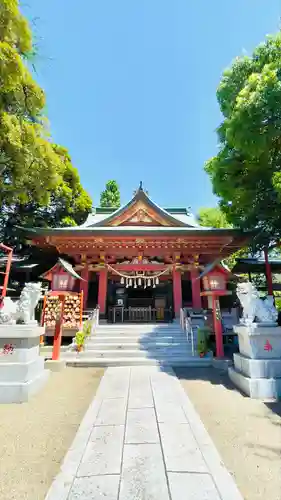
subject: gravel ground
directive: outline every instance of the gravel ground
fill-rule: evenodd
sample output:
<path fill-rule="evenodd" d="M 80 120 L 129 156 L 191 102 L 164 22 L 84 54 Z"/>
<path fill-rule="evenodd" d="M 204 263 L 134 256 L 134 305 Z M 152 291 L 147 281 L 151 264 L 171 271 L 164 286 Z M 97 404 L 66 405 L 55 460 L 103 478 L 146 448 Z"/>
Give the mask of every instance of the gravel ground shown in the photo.
<path fill-rule="evenodd" d="M 229 380 L 227 374 L 223 374 L 213 369 L 177 369 L 175 370 L 185 389 L 211 436 L 228 470 L 232 473 L 245 500 L 281 500 L 281 402 L 265 404 L 259 401 L 248 398 L 235 389 Z"/>
<path fill-rule="evenodd" d="M 54 478 L 58 472 L 60 464 L 70 445 L 89 405 L 94 396 L 104 370 L 91 368 L 69 368 L 59 372 L 50 374 L 50 379 L 42 391 L 32 398 L 30 402 L 19 405 L 0 405 L 0 500 L 43 500 Z"/>

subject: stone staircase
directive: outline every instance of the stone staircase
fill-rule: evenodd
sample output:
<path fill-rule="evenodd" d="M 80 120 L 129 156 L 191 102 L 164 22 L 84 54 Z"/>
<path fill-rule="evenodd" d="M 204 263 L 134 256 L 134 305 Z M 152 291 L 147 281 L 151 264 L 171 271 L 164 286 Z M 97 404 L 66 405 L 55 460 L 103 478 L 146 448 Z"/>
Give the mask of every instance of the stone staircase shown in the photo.
<path fill-rule="evenodd" d="M 99 366 L 154 365 L 189 366 L 206 366 L 210 365 L 212 361 L 211 357 L 201 358 L 195 354 L 193 357 L 191 340 L 187 340 L 186 334 L 181 328 L 178 322 L 169 324 L 100 324 L 88 339 L 85 345 L 85 350 L 79 353 L 71 351 L 62 353 L 62 359 L 66 360 L 68 365 L 83 366 Z"/>

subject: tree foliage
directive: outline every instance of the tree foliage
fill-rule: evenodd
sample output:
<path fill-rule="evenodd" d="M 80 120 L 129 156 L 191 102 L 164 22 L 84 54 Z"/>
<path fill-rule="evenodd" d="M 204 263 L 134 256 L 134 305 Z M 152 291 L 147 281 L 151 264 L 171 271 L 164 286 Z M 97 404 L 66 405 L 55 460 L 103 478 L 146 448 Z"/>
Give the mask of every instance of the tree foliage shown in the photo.
<path fill-rule="evenodd" d="M 92 206 L 90 197 L 82 188 L 77 170 L 72 166 L 70 158 L 65 149 L 52 143 L 48 128 L 48 124 L 43 112 L 45 105 L 45 96 L 43 91 L 34 80 L 26 62 L 33 50 L 32 35 L 28 22 L 20 12 L 18 0 L 1 0 L 0 5 L 0 173 L 0 211 L 1 237 L 10 243 L 15 243 L 10 231 L 15 222 L 21 225 L 30 224 L 51 225 L 73 224 L 85 219 Z"/>
<path fill-rule="evenodd" d="M 100 199 L 100 206 L 103 207 L 110 207 L 119 208 L 120 206 L 120 192 L 119 187 L 116 181 L 114 180 L 110 180 L 106 183 L 105 190 L 101 192 Z"/>
<path fill-rule="evenodd" d="M 201 226 L 207 227 L 220 228 L 229 228 L 233 227 L 228 221 L 224 212 L 218 207 L 206 207 L 199 209 L 198 215 L 198 219 Z M 232 269 L 236 263 L 236 259 L 248 256 L 249 252 L 249 248 L 243 248 L 234 253 L 230 256 L 224 260 L 225 264 L 227 265 L 229 269 Z"/>
<path fill-rule="evenodd" d="M 199 209 L 198 216 L 199 222 L 201 226 L 217 228 L 229 228 L 233 226 L 227 221 L 226 215 L 218 208 L 220 207 L 203 207 Z"/>
<path fill-rule="evenodd" d="M 251 57 L 246 56 L 236 59 L 230 68 L 225 71 L 217 92 L 218 101 L 224 118 L 222 123 L 218 129 L 220 148 L 218 155 L 206 162 L 205 168 L 212 180 L 214 193 L 220 197 L 220 205 L 229 222 L 235 226 L 250 230 L 255 228 L 259 229 L 259 241 L 261 245 L 280 239 L 281 233 L 281 73 L 281 32 L 276 35 L 268 37 L 266 42 L 256 48 Z"/>

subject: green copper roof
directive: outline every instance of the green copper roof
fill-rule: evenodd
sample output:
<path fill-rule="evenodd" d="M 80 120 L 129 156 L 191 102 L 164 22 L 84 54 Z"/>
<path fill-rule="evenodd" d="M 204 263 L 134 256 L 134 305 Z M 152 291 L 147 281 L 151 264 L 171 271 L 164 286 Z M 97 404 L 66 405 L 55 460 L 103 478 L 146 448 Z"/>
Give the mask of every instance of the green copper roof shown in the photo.
<path fill-rule="evenodd" d="M 75 233 L 80 236 L 83 235 L 110 235 L 111 233 L 121 235 L 134 235 L 138 236 L 142 235 L 146 236 L 150 235 L 177 235 L 182 236 L 193 235 L 210 236 L 211 233 L 216 233 L 216 235 L 226 236 L 228 235 L 235 236 L 248 234 L 236 229 L 231 229 L 225 228 L 221 229 L 217 228 L 185 227 L 169 227 L 161 226 L 157 227 L 145 226 L 120 226 L 110 227 L 112 226 L 104 227 L 97 226 L 91 227 L 85 227 L 80 226 L 76 227 L 52 228 L 20 228 L 30 235 L 34 234 L 41 235 L 72 235 Z"/>

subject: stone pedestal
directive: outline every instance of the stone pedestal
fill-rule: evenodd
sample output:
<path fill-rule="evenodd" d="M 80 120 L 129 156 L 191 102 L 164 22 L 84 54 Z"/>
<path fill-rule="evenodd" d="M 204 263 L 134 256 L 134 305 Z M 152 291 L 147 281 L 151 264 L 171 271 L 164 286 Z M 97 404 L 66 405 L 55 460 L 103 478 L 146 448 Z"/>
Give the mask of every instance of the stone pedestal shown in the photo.
<path fill-rule="evenodd" d="M 19 403 L 28 401 L 29 397 L 41 389 L 48 377 L 49 371 L 44 369 L 44 358 L 40 357 L 39 350 L 40 335 L 44 334 L 44 328 L 40 327 L 37 325 L 0 325 L 0 403 Z"/>
<path fill-rule="evenodd" d="M 281 398 L 281 328 L 273 324 L 262 324 L 255 323 L 248 325 L 238 325 L 234 327 L 234 331 L 238 334 L 240 354 L 234 354 L 234 368 L 230 367 L 228 370 L 229 376 L 233 383 L 252 398 L 259 399 L 277 399 Z"/>

